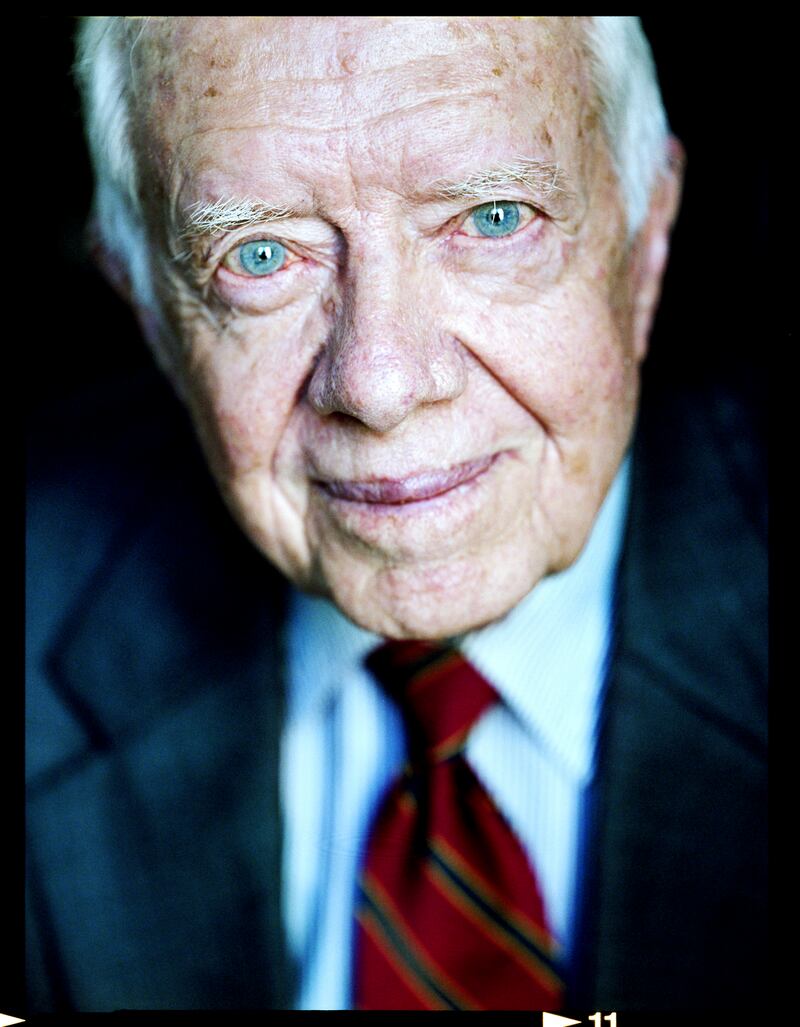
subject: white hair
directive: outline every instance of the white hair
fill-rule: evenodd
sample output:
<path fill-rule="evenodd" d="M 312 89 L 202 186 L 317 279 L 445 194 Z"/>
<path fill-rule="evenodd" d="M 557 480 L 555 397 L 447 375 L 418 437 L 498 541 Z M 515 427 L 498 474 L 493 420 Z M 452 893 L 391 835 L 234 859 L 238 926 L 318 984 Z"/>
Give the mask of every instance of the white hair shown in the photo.
<path fill-rule="evenodd" d="M 624 16 L 591 17 L 586 28 L 585 39 L 590 58 L 590 71 L 600 109 L 603 130 L 618 177 L 626 214 L 629 240 L 636 234 L 646 218 L 652 188 L 657 178 L 669 166 L 667 145 L 669 130 L 650 47 L 638 17 Z"/>
<path fill-rule="evenodd" d="M 83 103 L 84 125 L 95 178 L 93 217 L 103 242 L 125 265 L 133 294 L 139 303 L 155 312 L 159 308 L 155 300 L 149 248 L 139 198 L 136 164 L 133 153 L 130 111 L 131 87 L 130 60 L 133 47 L 144 27 L 146 19 L 139 19 L 135 37 L 132 33 L 134 19 L 119 17 L 83 17 L 77 34 L 75 72 Z"/>
<path fill-rule="evenodd" d="M 131 126 L 131 54 L 150 18 L 90 17 L 83 18 L 77 36 L 76 75 L 83 100 L 86 132 L 95 175 L 94 218 L 105 245 L 119 256 L 126 266 L 136 300 L 155 310 L 150 260 L 140 202 Z M 603 131 L 618 178 L 626 215 L 628 238 L 632 239 L 644 223 L 654 182 L 667 165 L 668 126 L 650 48 L 638 17 L 620 16 L 585 19 L 584 38 Z"/>

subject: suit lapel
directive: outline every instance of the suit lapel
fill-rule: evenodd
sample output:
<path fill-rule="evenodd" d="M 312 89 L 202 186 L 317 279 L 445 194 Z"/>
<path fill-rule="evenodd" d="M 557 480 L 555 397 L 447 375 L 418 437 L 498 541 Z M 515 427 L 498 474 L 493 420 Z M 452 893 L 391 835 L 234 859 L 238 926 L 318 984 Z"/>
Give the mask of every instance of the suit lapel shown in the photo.
<path fill-rule="evenodd" d="M 283 696 L 280 629 L 284 586 L 231 522 L 202 470 L 196 481 L 184 462 L 171 462 L 137 512 L 138 529 L 128 531 L 98 573 L 51 655 L 49 666 L 59 694 L 85 728 L 92 745 L 32 787 L 30 801 L 31 867 L 45 890 L 61 935 L 50 953 L 80 993 L 62 999 L 78 1008 L 265 1008 L 291 1005 L 292 976 L 284 948 L 280 896 L 281 845 L 278 768 Z M 59 888 L 65 865 L 75 887 Z"/>
<path fill-rule="evenodd" d="M 629 522 L 618 584 L 616 638 L 598 736 L 598 771 L 590 806 L 585 865 L 585 899 L 580 962 L 574 984 L 575 1006 L 611 1009 L 725 1008 L 757 1000 L 765 881 L 764 822 L 766 595 L 764 540 L 747 511 L 752 509 L 748 486 L 720 442 L 718 409 L 689 403 L 664 409 L 651 397 L 636 443 Z M 742 944 L 745 930 L 755 946 Z"/>

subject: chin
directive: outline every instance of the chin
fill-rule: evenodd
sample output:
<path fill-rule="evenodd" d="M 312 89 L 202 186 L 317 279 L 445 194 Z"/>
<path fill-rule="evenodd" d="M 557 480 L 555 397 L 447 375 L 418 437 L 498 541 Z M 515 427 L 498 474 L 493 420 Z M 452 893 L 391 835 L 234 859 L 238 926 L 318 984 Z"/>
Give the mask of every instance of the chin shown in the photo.
<path fill-rule="evenodd" d="M 544 574 L 524 572 L 524 561 L 483 566 L 470 560 L 459 560 L 434 565 L 389 567 L 369 576 L 368 583 L 362 581 L 359 588 L 348 582 L 335 582 L 327 593 L 345 615 L 365 629 L 388 638 L 437 640 L 448 638 L 481 628 L 502 618 L 524 597 Z"/>

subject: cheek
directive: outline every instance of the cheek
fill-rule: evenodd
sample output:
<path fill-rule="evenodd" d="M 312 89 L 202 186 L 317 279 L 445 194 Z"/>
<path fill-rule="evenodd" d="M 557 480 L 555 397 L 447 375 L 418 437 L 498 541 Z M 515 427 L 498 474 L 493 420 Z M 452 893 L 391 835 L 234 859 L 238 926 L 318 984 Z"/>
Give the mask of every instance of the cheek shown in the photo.
<path fill-rule="evenodd" d="M 590 291 L 566 285 L 552 290 L 532 302 L 510 306 L 496 303 L 462 325 L 462 338 L 491 373 L 545 428 L 555 433 L 566 432 L 624 398 L 630 386 L 631 378 L 626 351 L 613 313 L 607 301 Z"/>
<path fill-rule="evenodd" d="M 282 333 L 270 331 L 258 319 L 253 319 L 212 339 L 199 332 L 192 340 L 190 366 L 186 373 L 190 403 L 200 434 L 217 474 L 228 480 L 259 470 L 272 471 L 276 453 L 287 432 L 313 362 L 303 341 L 306 336 L 297 326 Z"/>
<path fill-rule="evenodd" d="M 219 440 L 227 473 L 235 475 L 248 472 L 261 462 L 271 449 L 270 440 L 274 433 L 261 405 L 255 402 L 248 402 L 246 398 L 240 399 L 233 407 L 221 398 L 217 405 L 212 402 L 210 412 Z"/>

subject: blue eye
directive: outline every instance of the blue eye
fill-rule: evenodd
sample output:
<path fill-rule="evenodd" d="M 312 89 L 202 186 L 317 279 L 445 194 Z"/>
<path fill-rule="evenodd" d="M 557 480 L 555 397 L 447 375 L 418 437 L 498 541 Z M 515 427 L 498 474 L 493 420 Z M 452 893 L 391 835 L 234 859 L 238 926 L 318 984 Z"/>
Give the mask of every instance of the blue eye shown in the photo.
<path fill-rule="evenodd" d="M 241 266 L 247 273 L 256 276 L 263 276 L 268 275 L 280 269 L 286 261 L 286 248 L 275 240 L 261 239 L 248 242 L 238 247 L 238 259 Z"/>
<path fill-rule="evenodd" d="M 520 220 L 519 204 L 514 202 L 500 201 L 485 204 L 475 209 L 469 218 L 480 235 L 491 237 L 499 237 L 512 234 L 518 227 Z"/>

